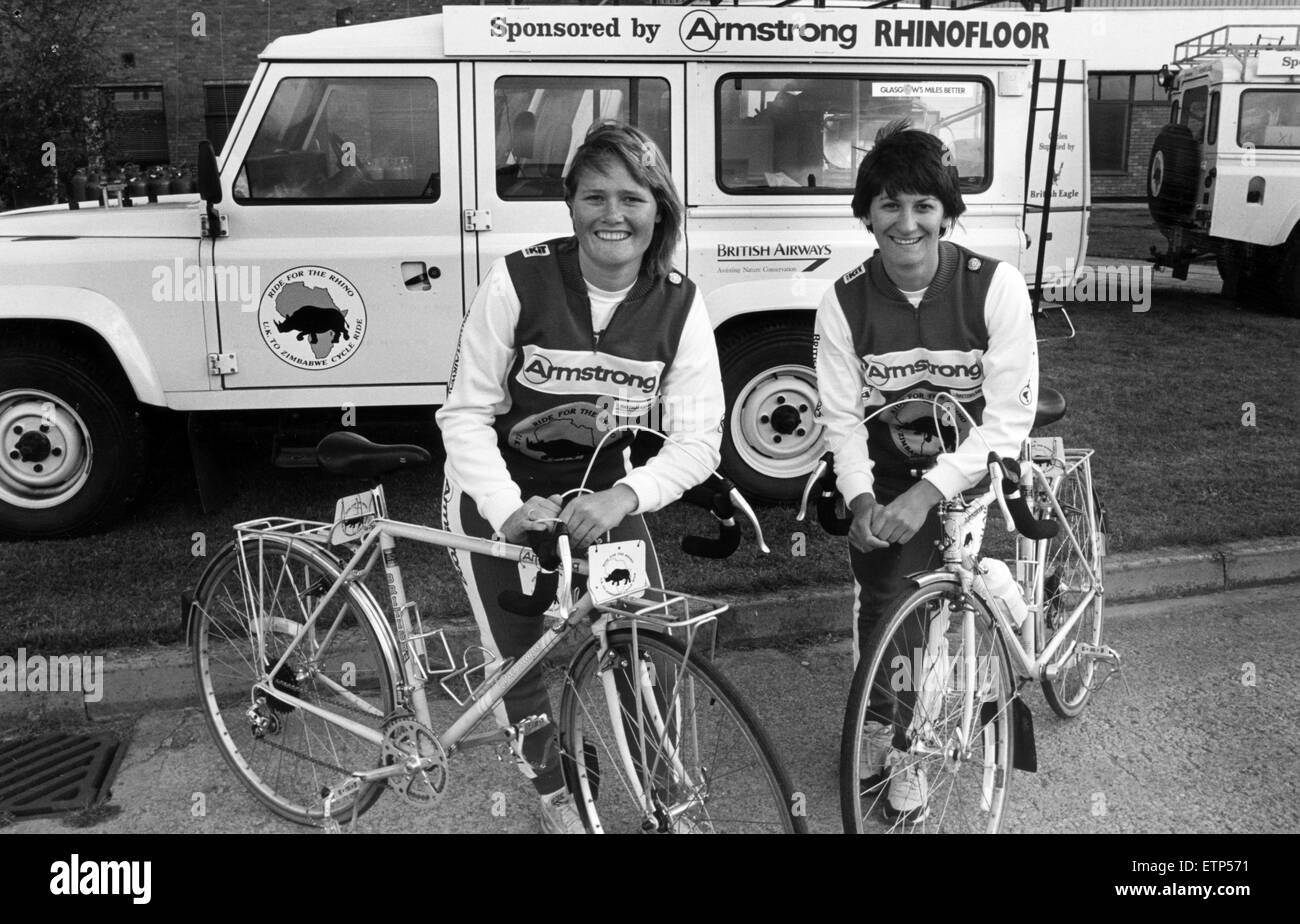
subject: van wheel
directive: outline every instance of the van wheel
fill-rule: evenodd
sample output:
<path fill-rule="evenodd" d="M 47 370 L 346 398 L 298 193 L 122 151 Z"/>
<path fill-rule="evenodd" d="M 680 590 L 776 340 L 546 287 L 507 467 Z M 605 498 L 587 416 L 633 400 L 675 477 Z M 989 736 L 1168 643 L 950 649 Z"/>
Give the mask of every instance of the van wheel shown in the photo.
<path fill-rule="evenodd" d="M 112 523 L 139 494 L 145 468 L 146 431 L 132 395 L 112 370 L 86 356 L 62 349 L 52 342 L 29 341 L 0 346 L 0 538 L 40 539 L 71 536 L 96 531 Z"/>
<path fill-rule="evenodd" d="M 1248 259 L 1246 246 L 1235 242 L 1223 242 L 1216 251 L 1216 265 L 1224 284 L 1223 294 L 1243 306 L 1253 306 L 1265 304 L 1271 296 L 1271 280 L 1276 276 L 1275 262 L 1264 249 L 1258 248 Z"/>
<path fill-rule="evenodd" d="M 727 409 L 721 448 L 723 471 L 752 500 L 779 503 L 797 501 L 805 480 L 820 458 L 822 427 L 813 417 L 817 401 L 812 352 L 812 331 L 809 325 L 793 322 L 770 322 L 738 330 L 720 341 L 719 352 Z"/>
<path fill-rule="evenodd" d="M 1281 262 L 1279 277 L 1279 284 L 1276 290 L 1276 309 L 1287 316 L 1300 318 L 1300 237 L 1293 237 L 1286 250 Z"/>
<path fill-rule="evenodd" d="M 1197 143 L 1186 126 L 1171 123 L 1162 128 L 1155 140 L 1149 161 L 1147 198 L 1150 214 L 1159 225 L 1184 224 L 1191 220 L 1194 211 L 1198 165 Z"/>

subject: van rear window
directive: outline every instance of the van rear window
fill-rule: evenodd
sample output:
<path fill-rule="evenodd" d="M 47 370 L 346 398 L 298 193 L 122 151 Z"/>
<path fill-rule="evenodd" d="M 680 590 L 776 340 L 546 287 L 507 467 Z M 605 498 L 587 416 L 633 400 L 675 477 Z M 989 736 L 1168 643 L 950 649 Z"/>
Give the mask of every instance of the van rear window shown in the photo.
<path fill-rule="evenodd" d="M 615 120 L 632 124 L 647 133 L 659 146 L 665 158 L 670 156 L 670 102 L 668 81 L 652 77 L 499 77 L 494 87 L 497 195 L 504 200 L 545 200 L 564 198 L 563 178 L 570 161 L 592 124 L 604 120 Z"/>
<path fill-rule="evenodd" d="M 718 182 L 723 191 L 735 194 L 852 194 L 860 160 L 871 150 L 877 131 L 899 118 L 942 139 L 952 152 L 959 169 L 962 192 L 976 192 L 989 186 L 990 140 L 986 82 L 974 78 L 874 76 L 858 77 L 808 77 L 804 75 L 755 75 L 729 74 L 717 82 Z"/>

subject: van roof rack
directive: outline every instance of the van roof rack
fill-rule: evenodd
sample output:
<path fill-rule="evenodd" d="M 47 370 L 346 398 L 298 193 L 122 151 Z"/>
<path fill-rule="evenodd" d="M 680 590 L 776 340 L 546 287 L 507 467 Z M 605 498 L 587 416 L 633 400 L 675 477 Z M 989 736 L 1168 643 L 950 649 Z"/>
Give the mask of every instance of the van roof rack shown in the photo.
<path fill-rule="evenodd" d="M 1300 25 L 1289 24 L 1257 25 L 1242 24 L 1220 27 L 1179 43 L 1175 47 L 1173 64 L 1184 64 L 1215 58 L 1234 57 L 1244 67 L 1246 59 L 1257 55 L 1260 50 L 1300 50 Z"/>

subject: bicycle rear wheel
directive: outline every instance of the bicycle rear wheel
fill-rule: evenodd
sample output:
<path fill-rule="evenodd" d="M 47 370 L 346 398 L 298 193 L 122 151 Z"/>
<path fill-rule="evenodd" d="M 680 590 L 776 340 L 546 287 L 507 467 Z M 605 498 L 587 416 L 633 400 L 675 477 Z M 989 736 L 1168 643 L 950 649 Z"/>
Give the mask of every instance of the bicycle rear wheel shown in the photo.
<path fill-rule="evenodd" d="M 566 782 L 591 833 L 807 833 L 792 787 L 769 739 L 740 696 L 715 666 L 671 637 L 642 630 L 620 629 L 608 632 L 609 652 L 602 662 L 595 638 L 578 651 L 566 672 L 560 707 L 560 744 Z"/>
<path fill-rule="evenodd" d="M 1104 598 L 1100 591 L 1105 542 L 1103 509 L 1091 485 L 1090 469 L 1086 459 L 1061 479 L 1056 491 L 1057 501 L 1080 546 L 1077 550 L 1063 527 L 1055 538 L 1046 541 L 1043 577 L 1044 644 L 1058 628 L 1065 623 L 1091 590 L 1097 590 L 1062 645 L 1066 656 L 1053 680 L 1044 680 L 1044 695 L 1051 708 L 1062 718 L 1078 716 L 1087 704 L 1096 683 L 1096 660 L 1080 653 L 1081 644 L 1101 646 Z"/>
<path fill-rule="evenodd" d="M 852 681 L 841 740 L 840 787 L 842 817 L 845 833 L 996 833 L 1000 825 L 1011 773 L 1014 744 L 1012 710 L 1015 688 L 1007 652 L 991 614 L 978 598 L 963 593 L 955 577 L 907 591 L 873 630 Z M 887 817 L 893 788 L 895 808 L 910 808 L 909 817 Z"/>
<path fill-rule="evenodd" d="M 284 665 L 271 673 L 342 570 L 333 556 L 308 544 L 274 536 L 254 536 L 224 547 L 205 572 L 197 591 L 190 642 L 205 719 L 226 762 L 257 798 L 282 817 L 299 824 L 320 825 L 325 819 L 324 793 L 342 786 L 351 772 L 375 768 L 381 760 L 381 744 L 333 720 L 314 714 L 275 695 L 279 690 L 379 735 L 394 709 L 394 670 L 370 621 L 378 606 L 356 585 L 344 585 L 292 651 Z M 333 801 L 330 817 L 343 824 L 370 807 L 382 792 L 384 783 L 371 783 Z"/>

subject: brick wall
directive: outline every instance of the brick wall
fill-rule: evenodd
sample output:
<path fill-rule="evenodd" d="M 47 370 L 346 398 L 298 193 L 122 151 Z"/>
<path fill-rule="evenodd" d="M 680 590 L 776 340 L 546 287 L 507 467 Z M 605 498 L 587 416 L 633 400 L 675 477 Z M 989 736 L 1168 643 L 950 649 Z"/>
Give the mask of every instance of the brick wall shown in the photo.
<path fill-rule="evenodd" d="M 1155 137 L 1168 120 L 1168 102 L 1154 103 L 1138 103 L 1131 106 L 1126 171 L 1123 175 L 1093 173 L 1091 187 L 1094 200 L 1126 198 L 1144 198 L 1146 194 L 1146 176 L 1151 150 Z"/>
<path fill-rule="evenodd" d="M 353 23 L 374 22 L 441 11 L 442 4 L 425 0 L 224 0 L 221 4 L 201 1 L 161 11 L 143 0 L 124 0 L 117 16 L 105 30 L 104 45 L 116 67 L 106 81 L 123 85 L 162 85 L 172 163 L 195 160 L 199 141 L 205 137 L 205 82 L 233 83 L 250 81 L 256 70 L 258 53 L 275 37 L 336 26 L 336 10 L 351 8 Z M 134 55 L 134 67 L 122 64 L 122 55 Z"/>

